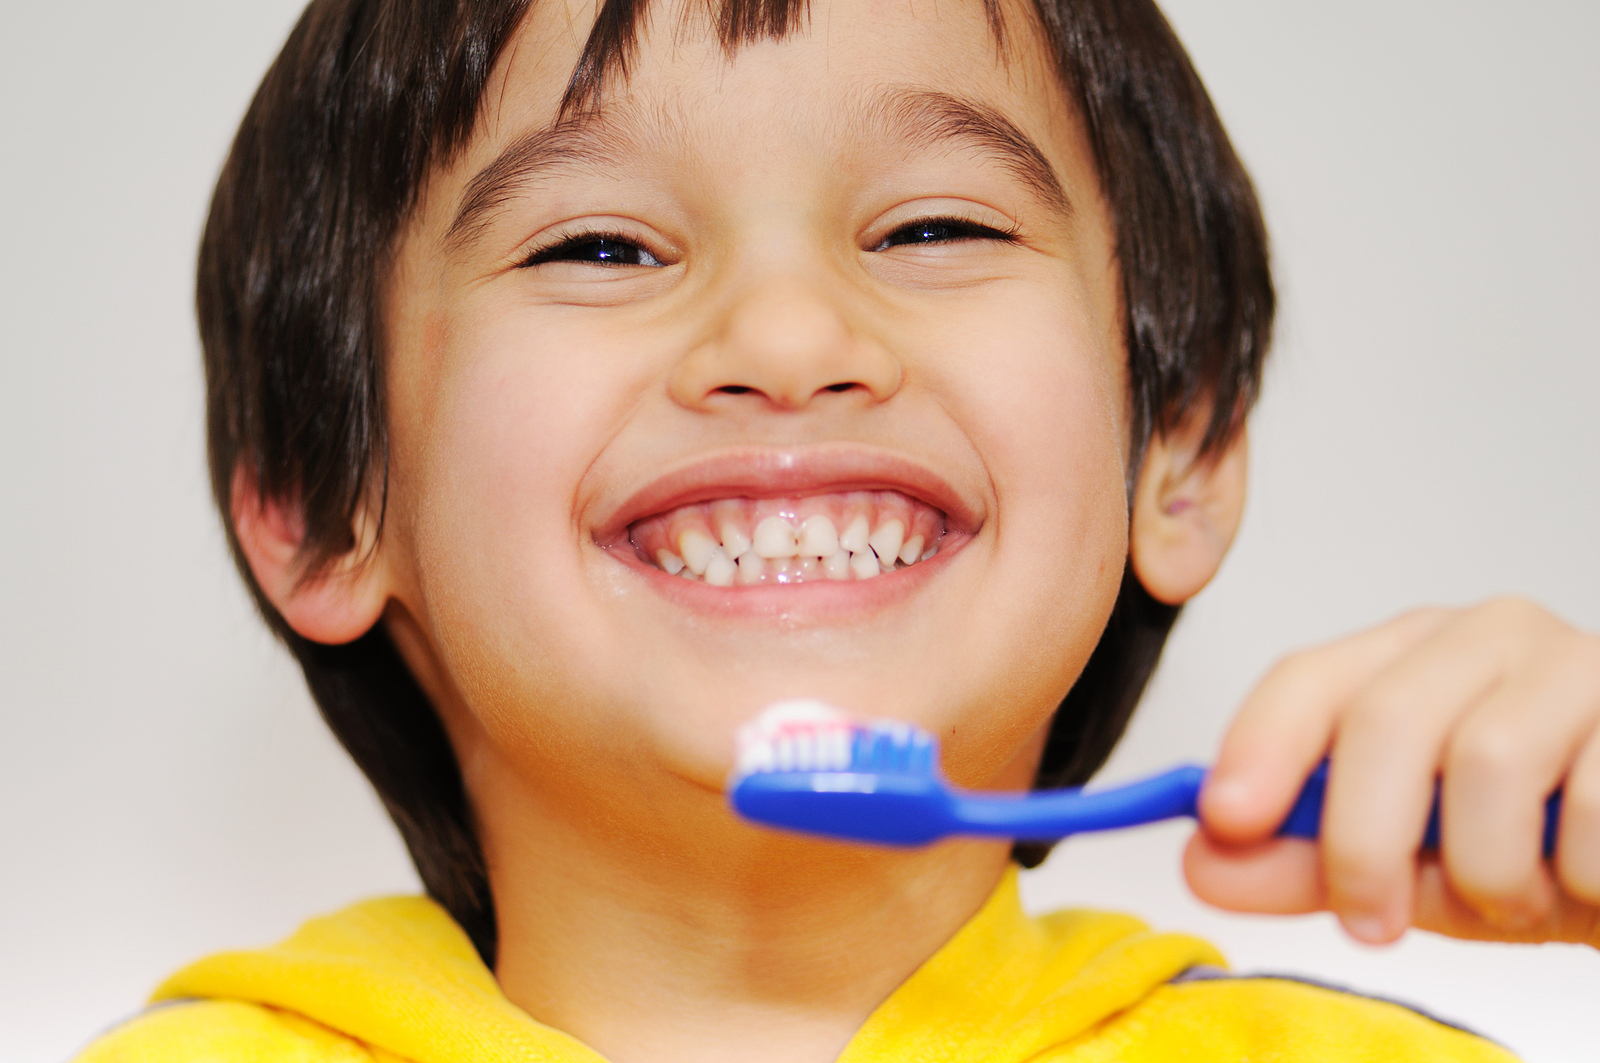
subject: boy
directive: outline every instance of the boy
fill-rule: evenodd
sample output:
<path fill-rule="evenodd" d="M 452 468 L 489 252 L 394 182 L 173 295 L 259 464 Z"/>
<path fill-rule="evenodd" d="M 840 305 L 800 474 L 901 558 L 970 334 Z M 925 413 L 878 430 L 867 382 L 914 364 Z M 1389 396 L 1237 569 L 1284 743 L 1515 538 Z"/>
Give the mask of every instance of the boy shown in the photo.
<path fill-rule="evenodd" d="M 1017 789 L 1082 781 L 1116 741 L 1176 612 L 1221 563 L 1243 504 L 1244 426 L 1272 318 L 1264 239 L 1249 186 L 1181 52 L 1152 7 L 1133 3 L 908 7 L 813 5 L 313 4 L 263 87 L 223 175 L 202 255 L 201 297 L 217 490 L 247 581 L 301 660 L 323 710 L 387 801 L 437 902 L 379 901 L 312 925 L 281 949 L 208 960 L 168 982 L 162 997 L 208 999 L 155 1011 L 92 1049 L 89 1058 L 728 1059 L 1314 1057 L 1499 1058 L 1493 1047 L 1404 1012 L 1303 986 L 1199 977 L 1218 958 L 1200 942 L 1086 914 L 1027 924 L 1016 911 L 1008 865 L 1043 853 L 967 841 L 909 853 L 842 847 L 764 833 L 732 820 L 721 796 L 736 727 L 768 700 L 805 693 L 937 731 L 956 782 Z M 1465 935 L 1596 940 L 1597 645 L 1524 605 L 1501 604 L 1461 614 L 1419 613 L 1284 666 L 1247 705 L 1220 759 L 1188 870 L 1203 897 L 1252 910 L 1335 909 L 1358 937 L 1387 941 L 1411 922 Z M 896 521 L 938 551 L 852 550 L 845 574 L 752 550 L 758 526 L 772 516 L 881 530 Z M 1266 841 L 1308 767 L 1331 746 L 1336 766 L 1322 847 Z M 1442 769 L 1447 840 L 1441 863 L 1413 859 L 1436 769 Z M 1538 806 L 1563 783 L 1568 806 L 1553 874 L 1538 861 Z M 713 537 L 737 573 L 691 558 L 692 533 Z"/>

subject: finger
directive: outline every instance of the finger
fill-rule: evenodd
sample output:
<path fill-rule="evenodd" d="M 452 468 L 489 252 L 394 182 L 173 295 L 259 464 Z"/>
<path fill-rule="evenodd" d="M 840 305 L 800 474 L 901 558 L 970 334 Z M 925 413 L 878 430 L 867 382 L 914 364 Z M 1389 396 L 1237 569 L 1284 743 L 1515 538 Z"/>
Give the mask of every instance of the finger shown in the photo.
<path fill-rule="evenodd" d="M 1349 701 L 1389 662 L 1432 634 L 1453 615 L 1448 610 L 1426 609 L 1410 612 L 1376 628 L 1326 646 L 1294 654 L 1272 669 L 1242 706 L 1229 729 L 1200 796 L 1201 819 L 1207 830 L 1220 840 L 1236 845 L 1259 841 L 1271 835 L 1281 823 L 1313 767 L 1326 753 L 1336 718 Z"/>
<path fill-rule="evenodd" d="M 1512 929 L 1539 925 L 1557 901 L 1557 887 L 1541 853 L 1546 802 L 1600 720 L 1600 659 L 1586 637 L 1565 630 L 1545 640 L 1510 679 L 1494 688 L 1459 724 L 1448 740 L 1443 772 L 1441 829 L 1443 862 L 1452 890 L 1490 923 Z"/>
<path fill-rule="evenodd" d="M 1316 843 L 1298 839 L 1273 839 L 1253 846 L 1233 847 L 1220 844 L 1198 830 L 1186 846 L 1183 861 L 1185 876 L 1193 893 L 1202 901 L 1228 911 L 1262 914 L 1302 914 L 1324 910 L 1326 905 L 1321 858 Z"/>
<path fill-rule="evenodd" d="M 1572 897 L 1558 897 L 1548 912 L 1537 922 L 1521 927 L 1498 925 L 1484 919 L 1451 889 L 1444 869 L 1437 860 L 1427 859 L 1418 868 L 1414 889 L 1415 905 L 1413 926 L 1459 939 L 1526 943 L 1563 942 L 1600 946 L 1600 906 L 1590 905 Z"/>
<path fill-rule="evenodd" d="M 1455 616 L 1378 673 L 1350 703 L 1339 722 L 1334 744 L 1321 833 L 1331 906 L 1354 937 L 1371 942 L 1394 941 L 1410 921 L 1415 857 L 1432 805 L 1434 781 L 1447 737 L 1459 719 L 1481 700 L 1512 662 L 1526 656 L 1528 640 L 1522 630 L 1484 632 L 1469 612 Z"/>
<path fill-rule="evenodd" d="M 1596 730 L 1578 756 L 1564 781 L 1556 859 L 1557 878 L 1563 890 L 1574 899 L 1600 907 L 1600 730 Z"/>

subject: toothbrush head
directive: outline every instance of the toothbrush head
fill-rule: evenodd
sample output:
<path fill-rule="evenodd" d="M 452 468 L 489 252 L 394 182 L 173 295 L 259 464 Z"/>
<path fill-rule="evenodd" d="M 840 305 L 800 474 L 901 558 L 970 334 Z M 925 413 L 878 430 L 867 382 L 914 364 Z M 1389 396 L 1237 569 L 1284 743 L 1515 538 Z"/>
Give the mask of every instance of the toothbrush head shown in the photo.
<path fill-rule="evenodd" d="M 925 844 L 952 832 L 951 791 L 939 773 L 937 740 L 921 728 L 898 721 L 857 722 L 837 708 L 815 699 L 793 699 L 774 703 L 739 731 L 737 767 L 729 785 L 730 804 L 744 818 L 775 827 L 857 841 L 906 846 Z"/>

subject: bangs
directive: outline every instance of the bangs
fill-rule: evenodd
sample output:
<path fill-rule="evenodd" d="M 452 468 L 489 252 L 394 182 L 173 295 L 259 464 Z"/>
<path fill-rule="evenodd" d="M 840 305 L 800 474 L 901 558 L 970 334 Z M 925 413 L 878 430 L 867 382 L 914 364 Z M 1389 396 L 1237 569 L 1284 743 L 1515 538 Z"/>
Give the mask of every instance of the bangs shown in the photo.
<path fill-rule="evenodd" d="M 614 74 L 626 79 L 637 48 L 641 24 L 648 15 L 649 0 L 603 0 L 561 102 L 561 118 L 597 109 L 606 79 Z M 810 0 L 701 0 L 687 4 L 680 20 L 680 32 L 710 26 L 724 51 L 731 56 L 742 45 L 770 40 L 780 40 L 809 26 Z M 1001 0 L 980 0 L 997 47 L 1003 52 L 1004 28 Z"/>

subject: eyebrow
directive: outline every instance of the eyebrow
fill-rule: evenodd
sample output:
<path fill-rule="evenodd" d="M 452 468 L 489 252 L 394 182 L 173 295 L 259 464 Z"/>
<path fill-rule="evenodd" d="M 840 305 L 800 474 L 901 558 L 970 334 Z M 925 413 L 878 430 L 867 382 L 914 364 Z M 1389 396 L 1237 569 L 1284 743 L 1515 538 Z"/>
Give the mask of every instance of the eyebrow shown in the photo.
<path fill-rule="evenodd" d="M 599 174 L 622 163 L 628 155 L 631 138 L 622 134 L 621 123 L 610 119 L 597 108 L 558 121 L 552 126 L 536 129 L 521 136 L 472 177 L 463 193 L 459 207 L 444 239 L 447 245 L 458 249 L 474 240 L 521 186 L 538 177 L 549 176 L 561 170 L 585 170 Z"/>
<path fill-rule="evenodd" d="M 844 118 L 845 123 L 921 149 L 965 149 L 977 157 L 996 161 L 1059 213 L 1071 214 L 1071 203 L 1053 166 L 1034 140 L 993 106 L 937 91 L 892 88 L 881 92 Z M 521 187 L 533 180 L 563 171 L 586 171 L 599 175 L 626 162 L 634 141 L 628 130 L 636 121 L 596 107 L 521 136 L 469 180 L 445 239 L 447 245 L 458 249 L 474 240 Z"/>
<path fill-rule="evenodd" d="M 880 94 L 869 106 L 867 113 L 876 119 L 887 135 L 902 137 L 919 148 L 964 147 L 978 157 L 995 160 L 1054 209 L 1066 215 L 1072 212 L 1071 202 L 1055 170 L 1037 143 L 999 110 L 987 104 L 936 91 L 893 89 Z"/>

